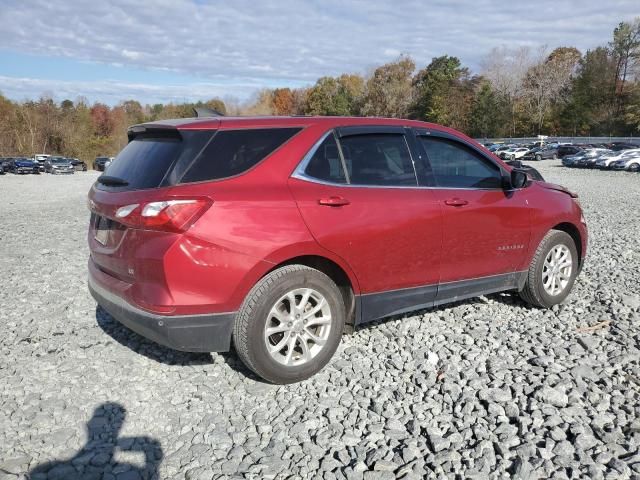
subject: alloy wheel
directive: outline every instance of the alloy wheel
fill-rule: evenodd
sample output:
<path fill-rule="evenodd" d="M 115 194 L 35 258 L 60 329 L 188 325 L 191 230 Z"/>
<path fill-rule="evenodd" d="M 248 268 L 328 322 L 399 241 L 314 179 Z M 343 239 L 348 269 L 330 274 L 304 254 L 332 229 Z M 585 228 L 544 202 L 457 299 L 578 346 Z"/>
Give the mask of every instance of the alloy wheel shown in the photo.
<path fill-rule="evenodd" d="M 286 366 L 297 366 L 304 365 L 319 354 L 328 340 L 332 325 L 332 316 L 329 304 L 323 295 L 316 290 L 308 288 L 300 288 L 289 291 L 279 298 L 270 310 L 264 330 L 264 341 L 269 355 L 278 362 Z"/>
<path fill-rule="evenodd" d="M 542 276 L 543 286 L 546 292 L 552 296 L 556 296 L 562 293 L 569 283 L 572 275 L 573 261 L 571 252 L 567 246 L 563 244 L 559 244 L 554 246 L 547 255 L 543 265 Z"/>

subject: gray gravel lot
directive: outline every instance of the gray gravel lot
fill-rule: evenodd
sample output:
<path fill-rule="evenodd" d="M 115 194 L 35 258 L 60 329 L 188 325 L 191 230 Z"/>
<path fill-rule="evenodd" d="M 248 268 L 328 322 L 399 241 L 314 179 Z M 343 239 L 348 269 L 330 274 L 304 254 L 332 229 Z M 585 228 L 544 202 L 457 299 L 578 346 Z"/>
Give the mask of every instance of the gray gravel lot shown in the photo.
<path fill-rule="evenodd" d="M 295 385 L 273 386 L 257 381 L 232 354 L 186 354 L 162 348 L 125 329 L 97 308 L 86 289 L 86 231 L 88 219 L 85 195 L 97 174 L 89 172 L 66 177 L 5 175 L 0 181 L 0 480 L 31 477 L 46 479 L 97 478 L 128 480 L 143 478 L 365 478 L 640 478 L 640 174 L 563 169 L 553 160 L 536 164 L 547 178 L 579 192 L 590 229 L 589 259 L 569 299 L 553 311 L 532 310 L 512 295 L 496 295 L 383 321 L 345 337 L 331 365 L 310 380 Z"/>

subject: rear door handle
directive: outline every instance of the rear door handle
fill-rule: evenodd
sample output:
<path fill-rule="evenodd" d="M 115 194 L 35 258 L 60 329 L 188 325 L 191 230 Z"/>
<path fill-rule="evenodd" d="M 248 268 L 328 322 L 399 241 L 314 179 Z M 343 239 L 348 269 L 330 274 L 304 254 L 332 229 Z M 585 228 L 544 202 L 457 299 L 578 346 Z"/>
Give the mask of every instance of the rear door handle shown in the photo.
<path fill-rule="evenodd" d="M 445 200 L 445 204 L 450 206 L 459 207 L 467 205 L 469 202 L 465 200 L 458 198 L 453 198 L 451 199 Z"/>
<path fill-rule="evenodd" d="M 321 205 L 326 206 L 336 207 L 348 205 L 350 204 L 350 201 L 342 197 L 338 196 L 330 196 L 332 197 L 318 199 L 318 203 Z"/>

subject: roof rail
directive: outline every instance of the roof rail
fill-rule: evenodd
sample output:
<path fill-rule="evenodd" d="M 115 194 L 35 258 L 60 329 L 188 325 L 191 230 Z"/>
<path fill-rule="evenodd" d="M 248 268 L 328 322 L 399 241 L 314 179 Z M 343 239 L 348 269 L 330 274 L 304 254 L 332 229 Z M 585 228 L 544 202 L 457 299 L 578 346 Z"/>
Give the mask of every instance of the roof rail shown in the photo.
<path fill-rule="evenodd" d="M 214 109 L 206 107 L 194 107 L 193 109 L 196 116 L 196 117 L 200 118 L 205 117 L 220 117 L 225 115 Z"/>

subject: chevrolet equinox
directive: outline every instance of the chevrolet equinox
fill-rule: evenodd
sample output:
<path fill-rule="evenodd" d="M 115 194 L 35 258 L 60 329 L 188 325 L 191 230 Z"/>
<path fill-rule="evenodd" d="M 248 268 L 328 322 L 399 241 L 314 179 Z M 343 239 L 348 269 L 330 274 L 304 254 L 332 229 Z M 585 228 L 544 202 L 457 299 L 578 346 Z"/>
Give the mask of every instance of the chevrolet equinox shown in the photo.
<path fill-rule="evenodd" d="M 249 369 L 272 383 L 289 383 L 306 379 L 324 367 L 336 351 L 343 331 L 377 319 L 494 292 L 513 291 L 534 307 L 548 308 L 563 301 L 569 293 L 586 255 L 587 229 L 576 195 L 561 186 L 530 177 L 525 171 L 505 164 L 487 149 L 455 130 L 428 123 L 396 119 L 317 117 L 209 118 L 156 121 L 128 128 L 128 144 L 89 190 L 89 288 L 96 301 L 119 322 L 155 342 L 183 351 L 227 351 L 232 345 Z"/>

